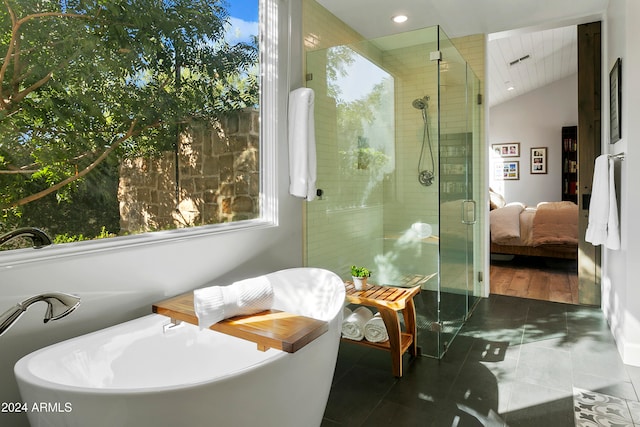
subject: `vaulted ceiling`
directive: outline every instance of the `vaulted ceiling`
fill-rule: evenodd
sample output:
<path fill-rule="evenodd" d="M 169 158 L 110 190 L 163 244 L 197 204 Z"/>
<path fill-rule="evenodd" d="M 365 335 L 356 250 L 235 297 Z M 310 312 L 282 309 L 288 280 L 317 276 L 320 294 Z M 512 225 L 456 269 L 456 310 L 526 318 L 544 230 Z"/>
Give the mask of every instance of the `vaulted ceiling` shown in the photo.
<path fill-rule="evenodd" d="M 339 18 L 366 38 L 373 38 L 438 25 L 452 38 L 481 33 L 487 34 L 487 93 L 489 106 L 495 105 L 573 74 L 577 71 L 576 24 L 600 20 L 610 0 L 381 0 L 316 0 Z M 397 14 L 404 14 L 409 18 L 403 25 L 396 24 L 390 19 Z"/>

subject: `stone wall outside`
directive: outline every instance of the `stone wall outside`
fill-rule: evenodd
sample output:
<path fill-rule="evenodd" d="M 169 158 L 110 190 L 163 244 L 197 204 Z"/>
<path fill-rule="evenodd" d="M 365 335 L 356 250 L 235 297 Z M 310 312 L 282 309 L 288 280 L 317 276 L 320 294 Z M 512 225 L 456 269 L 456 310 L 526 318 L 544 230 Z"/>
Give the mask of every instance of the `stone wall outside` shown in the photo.
<path fill-rule="evenodd" d="M 180 137 L 178 153 L 166 152 L 159 158 L 145 158 L 127 159 L 121 164 L 118 194 L 121 234 L 178 228 L 235 221 L 259 217 L 260 168 L 259 161 L 259 111 L 252 109 L 235 113 L 216 122 L 195 124 L 186 129 Z M 176 156 L 179 160 L 176 174 Z M 180 186 L 176 187 L 176 175 Z"/>

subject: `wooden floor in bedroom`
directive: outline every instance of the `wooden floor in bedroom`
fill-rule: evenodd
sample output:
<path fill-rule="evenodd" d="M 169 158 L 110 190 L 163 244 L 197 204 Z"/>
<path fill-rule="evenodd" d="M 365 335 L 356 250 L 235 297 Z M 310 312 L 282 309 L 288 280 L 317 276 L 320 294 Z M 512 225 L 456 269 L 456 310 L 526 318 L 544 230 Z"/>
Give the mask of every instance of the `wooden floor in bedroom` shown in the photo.
<path fill-rule="evenodd" d="M 492 260 L 490 273 L 491 293 L 525 298 L 573 304 L 578 304 L 578 290 L 577 261 L 547 258 L 516 256 L 512 260 L 506 261 Z"/>

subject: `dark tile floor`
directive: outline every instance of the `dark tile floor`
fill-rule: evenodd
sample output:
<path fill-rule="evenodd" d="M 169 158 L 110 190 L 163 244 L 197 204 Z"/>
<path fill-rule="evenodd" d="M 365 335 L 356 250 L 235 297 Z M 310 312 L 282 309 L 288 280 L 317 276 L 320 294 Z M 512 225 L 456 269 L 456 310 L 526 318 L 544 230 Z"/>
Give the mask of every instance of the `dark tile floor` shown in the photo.
<path fill-rule="evenodd" d="M 386 352 L 349 343 L 341 343 L 333 384 L 322 427 L 343 426 L 511 426 L 559 427 L 568 426 L 640 426 L 640 406 L 636 390 L 640 391 L 640 368 L 623 365 L 601 309 L 496 295 L 480 301 L 474 312 L 441 360 L 423 357 L 412 360 L 405 354 L 405 374 L 399 379 L 391 376 L 389 356 Z"/>

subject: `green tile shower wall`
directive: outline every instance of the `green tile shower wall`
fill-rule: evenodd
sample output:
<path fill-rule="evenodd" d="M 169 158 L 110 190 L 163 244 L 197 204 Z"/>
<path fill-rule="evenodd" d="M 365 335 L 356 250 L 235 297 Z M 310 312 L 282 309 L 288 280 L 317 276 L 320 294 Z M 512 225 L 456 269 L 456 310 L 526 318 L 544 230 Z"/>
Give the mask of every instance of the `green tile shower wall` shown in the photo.
<path fill-rule="evenodd" d="M 347 278 L 350 263 L 363 263 L 375 267 L 374 255 L 383 254 L 393 244 L 384 241 L 383 236 L 392 236 L 403 232 L 415 221 L 438 224 L 438 180 L 430 187 L 421 186 L 417 180 L 417 162 L 420 152 L 422 136 L 422 115 L 410 103 L 415 99 L 429 94 L 430 133 L 436 159 L 437 171 L 437 111 L 438 99 L 436 62 L 429 61 L 429 52 L 438 49 L 433 42 L 416 46 L 378 52 L 370 46 L 366 55 L 383 65 L 395 78 L 395 145 L 395 171 L 384 180 L 383 185 L 378 185 L 363 207 L 346 208 L 343 200 L 339 209 L 327 209 L 328 204 L 336 202 L 336 197 L 344 197 L 344 192 L 352 190 L 354 195 L 361 194 L 366 183 L 356 177 L 346 182 L 340 182 L 337 174 L 331 171 L 336 165 L 338 147 L 330 136 L 335 130 L 334 100 L 327 99 L 323 79 L 315 74 L 312 84 L 316 91 L 316 130 L 318 137 L 318 184 L 325 192 L 326 198 L 306 204 L 306 250 L 305 259 L 307 264 L 329 268 Z M 303 15 L 304 43 L 306 52 L 364 41 L 362 37 L 313 0 L 303 0 Z M 463 132 L 466 125 L 462 106 L 466 100 L 462 88 L 450 89 L 446 86 L 441 90 L 457 90 L 457 93 L 448 93 L 447 102 L 442 112 L 441 133 Z M 482 82 L 484 78 L 485 35 L 475 35 L 456 39 L 452 41 Z M 313 57 L 308 57 L 306 66 L 313 69 Z"/>

